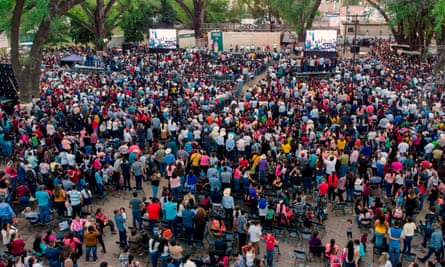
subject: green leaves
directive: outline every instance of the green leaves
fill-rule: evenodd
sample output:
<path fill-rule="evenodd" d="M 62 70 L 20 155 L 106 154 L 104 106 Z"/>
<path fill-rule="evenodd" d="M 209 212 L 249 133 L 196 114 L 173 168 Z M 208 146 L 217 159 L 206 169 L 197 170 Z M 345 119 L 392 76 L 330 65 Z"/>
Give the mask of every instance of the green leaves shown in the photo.
<path fill-rule="evenodd" d="M 136 42 L 144 40 L 144 35 L 148 29 L 152 27 L 153 23 L 153 17 L 152 6 L 147 3 L 143 1 L 135 1 L 140 2 L 130 7 L 128 11 L 124 14 L 122 19 L 120 25 L 124 33 L 125 42 Z"/>

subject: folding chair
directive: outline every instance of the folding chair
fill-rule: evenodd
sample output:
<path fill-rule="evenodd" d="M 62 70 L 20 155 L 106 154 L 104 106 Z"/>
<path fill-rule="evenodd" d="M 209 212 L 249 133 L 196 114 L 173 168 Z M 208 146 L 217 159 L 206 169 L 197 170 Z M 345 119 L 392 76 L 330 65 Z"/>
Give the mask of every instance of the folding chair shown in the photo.
<path fill-rule="evenodd" d="M 300 232 L 301 242 L 302 247 L 308 247 L 309 243 L 309 239 L 310 240 L 312 236 L 312 232 L 305 231 L 301 231 L 303 232 Z"/>
<path fill-rule="evenodd" d="M 311 260 L 316 257 L 320 258 L 319 259 L 319 262 L 323 262 L 325 259 L 324 252 L 325 254 L 325 247 L 323 246 L 314 246 L 309 248 L 310 252 L 309 255 L 310 260 Z"/>
<path fill-rule="evenodd" d="M 297 264 L 299 260 L 303 261 L 304 265 L 307 261 L 308 260 L 308 256 L 307 253 L 303 250 L 292 250 L 294 251 L 290 253 L 291 258 L 294 259 L 294 266 L 297 266 Z"/>
<path fill-rule="evenodd" d="M 346 215 L 345 208 L 346 204 L 342 202 L 343 203 L 335 203 L 335 204 L 332 210 L 336 216 L 338 216 L 338 212 L 342 212 L 343 215 Z"/>
<path fill-rule="evenodd" d="M 281 254 L 280 250 L 279 245 L 275 244 L 274 247 L 274 253 L 276 256 L 274 257 L 277 263 L 278 261 L 279 263 L 279 259 L 281 255 Z"/>

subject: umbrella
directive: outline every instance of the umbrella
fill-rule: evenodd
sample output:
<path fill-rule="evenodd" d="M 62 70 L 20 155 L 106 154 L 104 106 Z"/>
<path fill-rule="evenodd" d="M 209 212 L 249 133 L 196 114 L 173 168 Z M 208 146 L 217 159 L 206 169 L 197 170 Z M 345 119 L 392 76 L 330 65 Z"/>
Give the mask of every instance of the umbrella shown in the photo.
<path fill-rule="evenodd" d="M 128 152 L 131 153 L 133 152 L 137 154 L 141 154 L 141 150 L 139 146 L 137 145 L 133 145 L 129 147 Z"/>
<path fill-rule="evenodd" d="M 396 172 L 397 172 L 403 169 L 403 164 L 401 162 L 397 161 L 393 162 L 392 161 L 391 168 L 392 170 Z"/>

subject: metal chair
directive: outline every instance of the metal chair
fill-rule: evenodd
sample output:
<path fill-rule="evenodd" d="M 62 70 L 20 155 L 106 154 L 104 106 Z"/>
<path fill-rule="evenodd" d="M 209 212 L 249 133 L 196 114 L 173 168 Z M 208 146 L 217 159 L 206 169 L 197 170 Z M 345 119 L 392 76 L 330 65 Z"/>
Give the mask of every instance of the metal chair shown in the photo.
<path fill-rule="evenodd" d="M 338 216 L 338 212 L 342 212 L 343 215 L 347 215 L 346 214 L 345 208 L 346 204 L 342 202 L 340 203 L 335 203 L 335 204 L 332 210 L 336 216 Z"/>
<path fill-rule="evenodd" d="M 294 259 L 294 266 L 297 266 L 298 260 L 303 261 L 303 263 L 306 263 L 308 261 L 308 257 L 307 253 L 303 250 L 292 250 L 294 251 L 290 253 L 291 258 Z"/>
<path fill-rule="evenodd" d="M 309 243 L 309 239 L 310 240 L 312 236 L 312 232 L 307 231 L 303 231 L 301 232 L 300 233 L 301 241 L 300 245 L 302 245 L 302 247 L 308 247 Z"/>
<path fill-rule="evenodd" d="M 281 255 L 280 249 L 279 245 L 275 244 L 274 247 L 274 253 L 276 256 L 274 257 L 277 263 L 278 261 L 279 263 L 279 259 Z"/>
<path fill-rule="evenodd" d="M 312 225 L 313 231 L 318 231 L 320 235 L 320 238 L 324 238 L 322 237 L 327 233 L 326 228 L 326 226 L 322 224 L 316 222 L 312 222 Z"/>
<path fill-rule="evenodd" d="M 319 262 L 323 262 L 325 259 L 324 252 L 325 254 L 325 247 L 323 246 L 314 246 L 309 248 L 309 255 L 310 260 L 311 260 L 316 257 L 319 258 Z"/>

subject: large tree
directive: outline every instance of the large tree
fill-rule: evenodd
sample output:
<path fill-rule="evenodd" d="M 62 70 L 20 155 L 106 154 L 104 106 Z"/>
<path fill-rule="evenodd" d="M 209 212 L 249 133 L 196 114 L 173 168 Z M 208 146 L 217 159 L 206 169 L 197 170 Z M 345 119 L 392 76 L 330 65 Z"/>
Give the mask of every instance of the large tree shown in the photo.
<path fill-rule="evenodd" d="M 299 37 L 300 42 L 304 41 L 305 34 L 306 30 L 311 28 L 313 23 L 314 19 L 318 13 L 318 10 L 322 1 L 320 0 L 270 0 L 274 8 L 276 8 L 283 19 L 289 24 L 295 28 L 295 30 Z"/>
<path fill-rule="evenodd" d="M 128 11 L 124 14 L 122 19 L 120 25 L 124 33 L 125 42 L 138 42 L 144 40 L 144 36 L 147 32 L 147 30 L 153 26 L 153 17 L 152 6 L 145 1 L 139 1 L 139 2 L 129 7 Z"/>
<path fill-rule="evenodd" d="M 202 38 L 204 33 L 203 34 L 202 27 L 204 22 L 205 14 L 205 10 L 206 6 L 210 0 L 192 0 L 191 6 L 183 0 L 175 0 L 175 1 L 184 12 L 188 19 L 191 21 L 192 27 L 195 33 L 196 38 Z"/>
<path fill-rule="evenodd" d="M 438 61 L 436 66 L 436 70 L 439 71 L 443 71 L 445 67 L 445 0 L 437 0 L 432 11 L 435 18 L 435 24 L 434 28 L 437 50 L 438 58 L 439 56 Z"/>
<path fill-rule="evenodd" d="M 93 42 L 97 51 L 103 51 L 106 46 L 107 40 L 109 40 L 112 34 L 112 31 L 118 27 L 125 13 L 131 6 L 134 1 L 128 0 L 86 0 L 79 6 L 71 10 L 68 14 L 74 25 L 79 25 L 88 32 L 92 33 L 93 39 L 91 42 Z"/>
<path fill-rule="evenodd" d="M 382 1 L 372 0 L 366 0 L 370 5 L 378 10 L 389 26 L 396 41 L 401 44 L 408 44 L 413 48 L 425 52 L 427 47 L 429 46 L 434 35 L 435 16 L 432 13 L 436 0 L 407 0 L 403 1 L 397 0 L 386 0 Z"/>
<path fill-rule="evenodd" d="M 23 103 L 31 103 L 33 98 L 38 96 L 40 92 L 40 79 L 42 59 L 42 54 L 44 46 L 51 37 L 53 23 L 58 20 L 69 10 L 74 6 L 85 1 L 83 0 L 20 0 L 2 0 L 0 3 L 0 14 L 2 17 L 3 28 L 9 31 L 11 43 L 11 61 L 14 74 L 19 86 L 20 100 Z M 19 37 L 21 33 L 30 34 L 33 39 L 33 44 L 28 54 L 24 56 L 19 53 L 19 45 L 20 39 Z M 33 30 L 24 32 L 27 28 Z"/>

